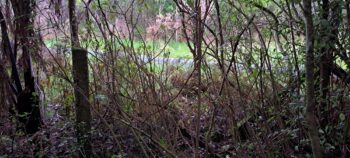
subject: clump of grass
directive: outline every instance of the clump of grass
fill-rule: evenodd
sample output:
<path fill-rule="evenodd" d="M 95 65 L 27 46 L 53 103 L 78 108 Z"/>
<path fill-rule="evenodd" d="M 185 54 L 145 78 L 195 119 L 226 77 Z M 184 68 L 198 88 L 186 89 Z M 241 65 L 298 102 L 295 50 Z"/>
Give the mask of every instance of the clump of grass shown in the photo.
<path fill-rule="evenodd" d="M 171 41 L 168 45 L 170 51 L 169 51 L 170 53 L 169 57 L 173 58 L 177 58 L 181 59 L 179 58 L 191 59 L 192 57 L 192 56 L 188 47 L 186 43 L 182 42 Z"/>

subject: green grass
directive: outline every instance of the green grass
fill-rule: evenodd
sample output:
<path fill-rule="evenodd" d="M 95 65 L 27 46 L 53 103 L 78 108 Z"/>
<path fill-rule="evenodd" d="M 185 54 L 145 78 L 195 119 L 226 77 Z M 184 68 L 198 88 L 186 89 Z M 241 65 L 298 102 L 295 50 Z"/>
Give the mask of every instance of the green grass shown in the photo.
<path fill-rule="evenodd" d="M 183 59 L 190 59 L 192 58 L 192 54 L 191 54 L 189 49 L 186 43 L 183 42 L 171 41 L 168 43 L 164 43 L 166 42 L 157 40 L 155 41 L 146 41 L 145 43 L 141 41 L 135 40 L 133 43 L 135 49 L 138 50 L 139 53 L 142 53 L 145 49 L 146 48 L 148 52 L 150 52 L 154 54 L 161 54 L 161 56 L 165 56 L 170 58 Z M 126 39 L 124 42 L 124 44 L 130 45 L 130 41 L 129 43 Z"/>
<path fill-rule="evenodd" d="M 190 59 L 192 58 L 192 54 L 191 54 L 189 49 L 186 43 L 182 42 L 171 41 L 168 45 L 168 48 L 170 53 L 169 57 L 174 58 L 181 58 Z"/>
<path fill-rule="evenodd" d="M 161 54 L 161 56 L 166 56 L 170 58 L 183 59 L 191 59 L 192 55 L 186 43 L 184 42 L 170 41 L 165 47 L 165 43 L 166 42 L 157 40 L 153 41 L 148 41 L 144 42 L 139 40 L 135 40 L 134 42 L 133 40 L 133 46 L 137 52 L 142 53 L 147 49 L 147 51 L 152 53 L 153 54 Z M 98 44 L 99 48 L 104 48 L 106 44 L 102 39 L 98 39 L 100 40 L 81 41 L 81 45 L 84 47 L 85 46 L 90 46 L 91 49 L 94 49 Z M 58 45 L 69 45 L 69 43 L 65 43 L 59 40 L 53 39 L 49 39 L 51 40 L 46 40 L 45 43 L 47 47 L 51 48 Z M 120 41 L 124 44 L 130 47 L 131 43 L 130 41 L 125 39 L 126 40 Z M 122 47 L 118 44 L 115 45 L 119 46 L 120 48 Z"/>

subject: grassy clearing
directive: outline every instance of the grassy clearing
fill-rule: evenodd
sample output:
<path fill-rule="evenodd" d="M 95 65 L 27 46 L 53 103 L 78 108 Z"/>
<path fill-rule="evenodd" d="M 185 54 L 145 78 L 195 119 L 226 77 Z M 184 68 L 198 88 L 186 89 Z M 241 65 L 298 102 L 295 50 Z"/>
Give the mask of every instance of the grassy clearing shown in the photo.
<path fill-rule="evenodd" d="M 144 42 L 139 40 L 135 40 L 133 43 L 133 47 L 141 53 L 146 51 L 147 50 L 148 53 L 155 54 L 159 54 L 164 57 L 174 58 L 179 59 L 191 59 L 192 55 L 186 43 L 182 42 L 172 41 L 166 44 L 164 41 L 154 40 L 156 41 L 146 41 Z M 97 48 L 101 49 L 105 47 L 106 43 L 102 40 L 103 39 L 99 40 L 81 41 L 83 47 L 88 47 L 86 48 L 93 49 Z M 47 47 L 51 48 L 58 45 L 69 45 L 69 43 L 65 43 L 61 41 L 54 39 L 49 39 L 51 40 L 46 40 L 45 43 Z M 127 46 L 131 46 L 131 42 L 129 42 L 129 40 L 120 41 Z M 121 48 L 120 44 L 116 43 L 116 46 Z"/>
<path fill-rule="evenodd" d="M 170 57 L 173 58 L 183 58 L 190 59 L 192 58 L 192 54 L 191 54 L 189 49 L 186 43 L 182 42 L 171 41 L 168 46 L 169 47 Z"/>

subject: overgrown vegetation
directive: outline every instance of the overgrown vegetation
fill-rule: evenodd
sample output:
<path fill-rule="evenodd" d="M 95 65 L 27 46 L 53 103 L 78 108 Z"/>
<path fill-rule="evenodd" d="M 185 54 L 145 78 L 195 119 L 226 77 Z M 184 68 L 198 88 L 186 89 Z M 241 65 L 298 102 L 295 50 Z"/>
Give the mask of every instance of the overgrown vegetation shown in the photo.
<path fill-rule="evenodd" d="M 348 0 L 236 0 L 93 0 L 56 0 L 48 1 L 26 0 L 5 0 L 0 2 L 1 45 L 0 68 L 0 157 L 345 157 L 350 155 L 350 104 L 349 91 L 350 41 L 349 37 L 350 5 Z"/>

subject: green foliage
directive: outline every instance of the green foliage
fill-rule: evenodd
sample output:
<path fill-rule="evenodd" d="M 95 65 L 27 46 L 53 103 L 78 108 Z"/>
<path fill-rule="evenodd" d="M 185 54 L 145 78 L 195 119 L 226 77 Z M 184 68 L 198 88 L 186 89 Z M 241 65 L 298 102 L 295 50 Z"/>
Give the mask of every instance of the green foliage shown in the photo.
<path fill-rule="evenodd" d="M 167 149 L 168 147 L 168 145 L 166 139 L 162 138 L 159 140 L 159 144 L 164 148 Z"/>
<path fill-rule="evenodd" d="M 176 7 L 176 6 L 172 1 L 166 0 L 146 0 L 142 3 L 145 8 L 144 9 L 146 11 L 151 12 L 156 15 L 160 14 L 163 15 L 164 15 L 168 13 L 173 13 L 175 11 Z M 144 8 L 140 8 L 142 9 Z"/>
<path fill-rule="evenodd" d="M 339 116 L 340 121 L 343 122 L 345 121 L 345 114 L 344 113 L 340 113 Z"/>

